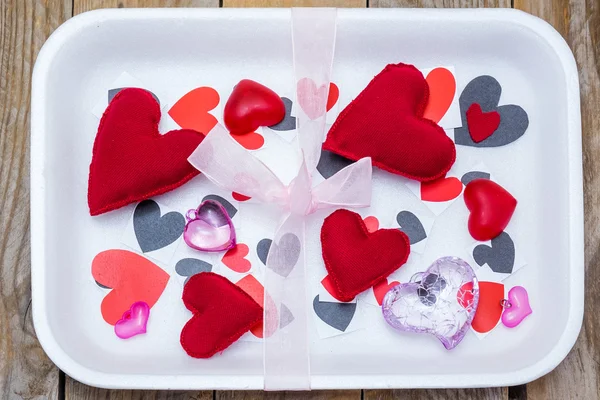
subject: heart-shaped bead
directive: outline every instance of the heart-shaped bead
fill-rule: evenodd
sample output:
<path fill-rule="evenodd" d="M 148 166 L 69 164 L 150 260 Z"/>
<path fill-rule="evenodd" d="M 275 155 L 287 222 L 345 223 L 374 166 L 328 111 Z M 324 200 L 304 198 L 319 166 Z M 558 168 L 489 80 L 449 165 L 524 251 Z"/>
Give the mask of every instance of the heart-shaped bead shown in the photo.
<path fill-rule="evenodd" d="M 197 209 L 189 210 L 186 216 L 187 220 L 183 235 L 185 243 L 189 246 L 197 250 L 211 252 L 226 251 L 236 246 L 236 236 L 234 227 L 231 219 L 225 208 L 219 202 L 212 200 L 204 200 Z"/>
<path fill-rule="evenodd" d="M 150 312 L 150 308 L 148 304 L 144 302 L 139 301 L 132 304 L 131 309 L 125 312 L 120 320 L 116 322 L 114 329 L 117 336 L 122 339 L 127 339 L 136 335 L 145 333 Z"/>
<path fill-rule="evenodd" d="M 408 283 L 397 285 L 390 289 L 383 299 L 382 308 L 385 320 L 393 327 L 401 331 L 432 334 L 437 337 L 448 350 L 454 348 L 461 342 L 470 326 L 476 311 L 479 299 L 479 292 L 478 281 L 474 272 L 468 263 L 458 257 L 444 257 L 437 260 L 424 272 L 415 274 Z M 473 286 L 470 291 L 461 290 L 462 286 L 470 282 Z"/>
<path fill-rule="evenodd" d="M 504 302 L 505 309 L 502 315 L 502 323 L 509 328 L 513 328 L 520 324 L 522 320 L 532 313 L 527 292 L 526 289 L 520 286 L 515 286 L 508 292 L 508 301 Z"/>
<path fill-rule="evenodd" d="M 467 207 L 471 212 L 468 222 L 468 228 L 471 235 L 474 239 L 481 241 L 492 240 L 501 234 L 509 223 L 517 205 L 517 201 L 511 194 L 498 184 L 488 179 L 473 179 L 466 187 L 464 193 L 464 200 Z"/>

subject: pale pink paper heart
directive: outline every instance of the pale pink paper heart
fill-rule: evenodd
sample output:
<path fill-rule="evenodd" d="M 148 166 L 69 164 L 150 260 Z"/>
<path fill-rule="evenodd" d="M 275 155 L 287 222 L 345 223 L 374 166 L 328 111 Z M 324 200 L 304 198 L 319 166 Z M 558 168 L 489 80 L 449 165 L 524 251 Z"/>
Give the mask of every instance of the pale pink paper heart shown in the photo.
<path fill-rule="evenodd" d="M 314 120 L 320 117 L 326 113 L 326 108 L 328 93 L 328 85 L 321 85 L 319 88 L 311 78 L 302 78 L 297 83 L 297 99 L 302 109 L 311 120 Z"/>
<path fill-rule="evenodd" d="M 140 334 L 146 333 L 146 329 L 150 311 L 150 308 L 146 302 L 135 302 L 128 311 L 125 312 L 120 320 L 116 322 L 114 329 L 117 336 L 122 339 L 127 339 Z"/>

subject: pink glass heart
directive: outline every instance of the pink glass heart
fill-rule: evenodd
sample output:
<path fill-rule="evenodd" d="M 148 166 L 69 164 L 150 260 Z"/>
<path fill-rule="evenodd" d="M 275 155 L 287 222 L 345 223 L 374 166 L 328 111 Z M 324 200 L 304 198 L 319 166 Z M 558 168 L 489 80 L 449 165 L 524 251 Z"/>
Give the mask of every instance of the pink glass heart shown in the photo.
<path fill-rule="evenodd" d="M 503 302 L 503 306 L 505 309 L 502 315 L 502 323 L 509 328 L 513 328 L 520 324 L 524 318 L 532 314 L 532 309 L 531 309 L 526 289 L 520 286 L 514 286 L 508 293 L 508 300 Z"/>
<path fill-rule="evenodd" d="M 393 327 L 402 331 L 420 333 L 428 333 L 437 337 L 448 350 L 453 349 L 461 342 L 470 326 L 475 314 L 479 299 L 479 290 L 478 281 L 470 265 L 460 258 L 454 257 L 444 257 L 435 261 L 426 271 L 414 274 L 409 283 L 404 283 L 394 287 L 387 292 L 382 303 L 382 309 L 385 320 Z M 461 289 L 462 286 L 471 281 L 473 289 L 467 292 Z"/>
<path fill-rule="evenodd" d="M 114 329 L 117 336 L 122 339 L 127 339 L 137 335 L 145 333 L 150 312 L 150 308 L 146 302 L 135 302 L 128 311 L 125 312 L 120 320 L 116 322 Z"/>
<path fill-rule="evenodd" d="M 226 251 L 236 246 L 236 236 L 234 227 L 232 221 L 224 207 L 218 201 L 206 200 L 196 209 L 189 210 L 186 216 L 187 220 L 183 235 L 184 240 L 188 246 L 197 250 L 211 252 Z"/>

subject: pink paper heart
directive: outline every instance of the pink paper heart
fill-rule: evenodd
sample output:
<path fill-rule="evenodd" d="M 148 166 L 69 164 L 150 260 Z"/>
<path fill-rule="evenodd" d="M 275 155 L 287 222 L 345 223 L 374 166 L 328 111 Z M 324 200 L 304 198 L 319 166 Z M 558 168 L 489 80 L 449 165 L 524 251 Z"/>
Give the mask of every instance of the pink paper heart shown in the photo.
<path fill-rule="evenodd" d="M 127 339 L 136 335 L 146 333 L 146 329 L 150 311 L 150 308 L 146 302 L 135 302 L 128 311 L 125 312 L 120 320 L 116 322 L 114 329 L 117 336 L 122 339 Z"/>
<path fill-rule="evenodd" d="M 502 315 L 502 323 L 509 328 L 513 328 L 520 324 L 522 320 L 532 313 L 526 289 L 520 286 L 514 286 L 508 293 L 508 305 Z"/>
<path fill-rule="evenodd" d="M 319 88 L 311 78 L 301 78 L 297 84 L 297 94 L 298 102 L 303 110 L 310 119 L 314 120 L 320 117 L 326 113 L 326 108 L 328 93 L 328 89 L 327 85 L 321 85 Z"/>

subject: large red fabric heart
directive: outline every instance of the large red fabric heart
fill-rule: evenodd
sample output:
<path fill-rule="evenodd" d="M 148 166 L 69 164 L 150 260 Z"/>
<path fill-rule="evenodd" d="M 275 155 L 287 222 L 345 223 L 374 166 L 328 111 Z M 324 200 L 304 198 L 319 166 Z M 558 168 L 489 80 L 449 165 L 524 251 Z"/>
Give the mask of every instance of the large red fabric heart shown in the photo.
<path fill-rule="evenodd" d="M 490 180 L 480 178 L 469 182 L 464 191 L 464 197 L 465 203 L 470 212 L 468 223 L 468 228 L 471 235 L 474 239 L 481 241 L 487 241 L 496 237 L 502 233 L 510 221 L 517 205 L 517 200 L 506 190 L 496 183 Z"/>
<path fill-rule="evenodd" d="M 271 126 L 280 122 L 285 117 L 285 106 L 282 100 L 275 92 L 263 85 L 251 80 L 244 79 L 235 86 L 224 108 L 224 122 L 229 131 L 233 134 L 244 134 L 252 132 L 261 126 Z"/>
<path fill-rule="evenodd" d="M 492 111 L 484 113 L 481 107 L 478 103 L 473 103 L 465 113 L 470 136 L 475 143 L 481 142 L 493 134 L 499 127 L 501 120 L 500 114 L 496 111 Z"/>
<path fill-rule="evenodd" d="M 375 77 L 363 91 L 340 114 L 329 132 L 323 148 L 349 159 L 357 160 L 363 157 L 371 157 L 373 165 L 393 173 L 420 181 L 431 181 L 445 176 L 455 161 L 456 151 L 454 144 L 441 127 L 434 122 L 422 117 L 428 102 L 429 92 L 428 85 L 421 72 L 411 65 L 401 64 L 391 64 Z"/>
<path fill-rule="evenodd" d="M 182 329 L 180 340 L 182 346 L 188 355 L 197 358 L 208 358 L 228 347 L 256 325 L 262 323 L 263 309 L 243 290 L 222 276 L 209 272 L 204 272 L 192 276 L 184 287 L 182 299 L 186 307 L 194 314 Z"/>
<path fill-rule="evenodd" d="M 373 286 L 405 263 L 410 252 L 410 244 L 408 236 L 397 229 L 381 229 L 374 232 L 369 232 L 363 220 L 359 214 L 340 208 L 325 219 L 321 231 L 322 255 L 335 292 L 333 296 L 341 301 L 351 301 L 356 295 Z"/>
<path fill-rule="evenodd" d="M 199 173 L 187 160 L 189 156 L 203 139 L 202 135 L 192 130 L 171 131 L 161 136 L 158 129 L 161 114 L 159 105 L 149 92 L 142 89 L 129 88 L 121 91 L 111 101 L 100 122 L 94 145 L 88 185 L 88 203 L 91 215 L 98 215 L 169 191 L 182 185 Z"/>

